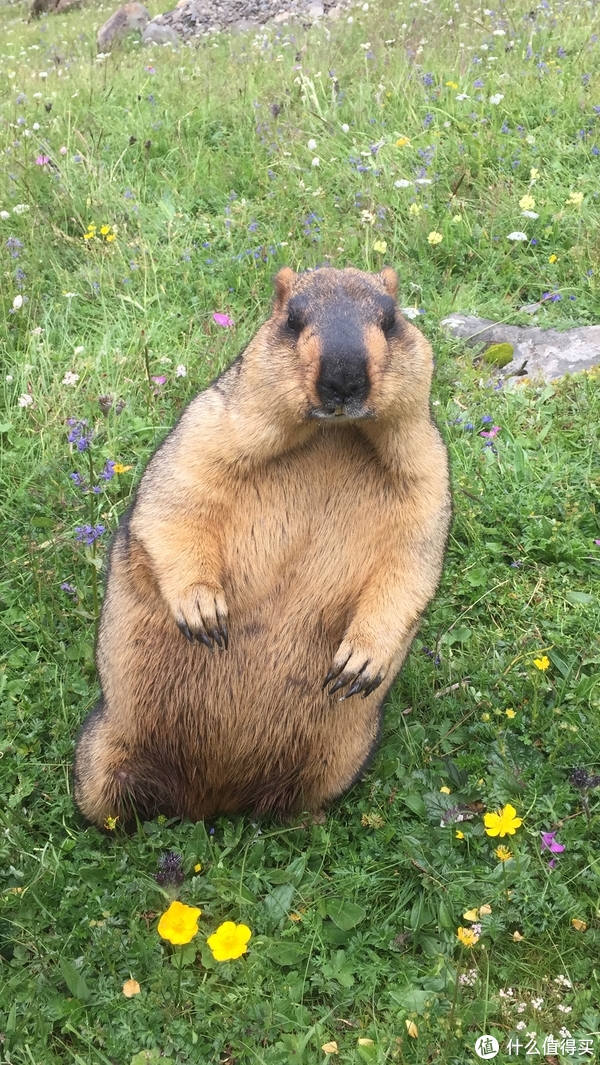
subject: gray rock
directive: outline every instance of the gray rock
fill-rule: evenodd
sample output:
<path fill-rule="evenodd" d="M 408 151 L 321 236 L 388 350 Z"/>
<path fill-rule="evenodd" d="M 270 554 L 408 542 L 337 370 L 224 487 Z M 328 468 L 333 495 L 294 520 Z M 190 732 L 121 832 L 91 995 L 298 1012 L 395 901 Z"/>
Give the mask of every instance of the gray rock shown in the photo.
<path fill-rule="evenodd" d="M 133 2 L 122 5 L 102 26 L 97 33 L 97 46 L 99 51 L 104 52 L 116 41 L 121 39 L 133 32 L 142 33 L 149 21 L 149 14 L 144 5 L 138 2 Z"/>
<path fill-rule="evenodd" d="M 173 27 L 162 22 L 162 16 L 159 15 L 148 23 L 142 35 L 142 45 L 152 44 L 161 45 L 170 44 L 176 46 L 181 45 L 181 39 L 174 30 Z"/>
<path fill-rule="evenodd" d="M 503 368 L 502 375 L 509 375 L 520 369 L 525 361 L 527 376 L 550 380 L 558 378 L 567 373 L 575 373 L 600 365 L 600 325 L 577 327 L 565 331 L 508 325 L 465 314 L 454 314 L 439 323 L 454 337 L 464 339 L 468 345 L 488 346 L 499 343 L 510 343 L 514 349 L 513 360 Z"/>

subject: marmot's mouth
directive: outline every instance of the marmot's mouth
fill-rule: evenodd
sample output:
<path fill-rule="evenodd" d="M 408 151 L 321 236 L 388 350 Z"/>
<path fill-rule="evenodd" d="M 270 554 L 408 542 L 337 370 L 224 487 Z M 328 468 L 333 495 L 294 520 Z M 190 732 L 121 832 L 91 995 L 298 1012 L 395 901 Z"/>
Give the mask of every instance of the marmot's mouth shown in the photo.
<path fill-rule="evenodd" d="M 372 419 L 375 417 L 375 411 L 361 404 L 356 404 L 348 403 L 343 406 L 339 406 L 331 410 L 326 410 L 320 407 L 313 407 L 308 410 L 306 416 L 307 420 L 315 420 L 335 422 L 346 422 L 359 420 Z"/>

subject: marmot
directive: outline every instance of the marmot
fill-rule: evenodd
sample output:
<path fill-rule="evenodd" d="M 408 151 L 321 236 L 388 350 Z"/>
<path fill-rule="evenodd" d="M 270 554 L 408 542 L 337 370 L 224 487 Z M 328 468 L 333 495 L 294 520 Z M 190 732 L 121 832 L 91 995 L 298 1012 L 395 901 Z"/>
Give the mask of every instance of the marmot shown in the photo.
<path fill-rule="evenodd" d="M 160 814 L 198 819 L 241 811 L 284 817 L 321 810 L 359 778 L 377 744 L 383 700 L 403 662 L 440 577 L 451 514 L 447 452 L 429 413 L 432 349 L 421 333 L 403 318 L 396 303 L 397 276 L 389 267 L 374 275 L 354 269 L 321 268 L 297 275 L 286 267 L 276 275 L 273 313 L 238 359 L 210 387 L 193 399 L 149 462 L 132 505 L 114 534 L 97 646 L 101 699 L 78 733 L 75 764 L 75 800 L 86 818 L 101 827 L 109 815 L 127 822 Z"/>

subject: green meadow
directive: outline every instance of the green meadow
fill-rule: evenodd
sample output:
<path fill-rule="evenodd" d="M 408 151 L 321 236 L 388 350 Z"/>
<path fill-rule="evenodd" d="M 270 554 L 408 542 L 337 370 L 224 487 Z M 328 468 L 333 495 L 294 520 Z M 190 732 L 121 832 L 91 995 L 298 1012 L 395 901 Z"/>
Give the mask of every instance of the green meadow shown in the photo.
<path fill-rule="evenodd" d="M 95 30 L 113 10 L 105 4 L 29 22 L 24 3 L 2 4 L 0 62 L 0 485 L 3 562 L 0 589 L 0 1065 L 142 1065 L 162 1061 L 216 1065 L 321 1065 L 325 1062 L 471 1065 L 497 1041 L 496 1061 L 597 1062 L 600 1043 L 600 904 L 599 377 L 592 372 L 548 384 L 508 375 L 448 336 L 439 324 L 451 311 L 468 311 L 509 323 L 562 327 L 598 322 L 600 258 L 600 48 L 597 4 L 580 0 L 507 1 L 491 11 L 475 1 L 375 0 L 311 27 L 289 24 L 236 36 L 205 36 L 189 47 L 144 49 L 134 40 L 96 57 Z M 300 270 L 327 264 L 398 270 L 401 305 L 431 341 L 437 358 L 432 407 L 451 456 L 455 513 L 443 581 L 388 702 L 380 750 L 365 779 L 330 809 L 324 824 L 253 822 L 245 817 L 195 824 L 159 819 L 126 836 L 118 823 L 104 833 L 85 825 L 72 804 L 73 737 L 98 695 L 93 653 L 108 542 L 150 456 L 185 404 L 242 350 L 268 313 L 274 273 L 285 264 Z M 156 929 L 174 897 L 201 912 L 198 931 L 185 946 L 173 946 Z M 246 925 L 253 935 L 239 959 L 216 961 L 207 939 L 227 920 Z"/>

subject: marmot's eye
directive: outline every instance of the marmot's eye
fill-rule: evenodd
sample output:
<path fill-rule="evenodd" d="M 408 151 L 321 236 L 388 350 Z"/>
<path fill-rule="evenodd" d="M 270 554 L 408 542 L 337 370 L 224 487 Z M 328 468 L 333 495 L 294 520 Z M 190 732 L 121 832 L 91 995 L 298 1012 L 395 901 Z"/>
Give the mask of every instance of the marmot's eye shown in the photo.
<path fill-rule="evenodd" d="M 392 332 L 397 323 L 394 309 L 386 314 L 382 323 L 382 328 L 383 332 L 387 335 Z"/>
<path fill-rule="evenodd" d="M 302 327 L 299 319 L 292 314 L 289 314 L 287 321 L 287 327 L 296 334 L 300 333 Z"/>

